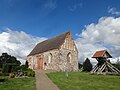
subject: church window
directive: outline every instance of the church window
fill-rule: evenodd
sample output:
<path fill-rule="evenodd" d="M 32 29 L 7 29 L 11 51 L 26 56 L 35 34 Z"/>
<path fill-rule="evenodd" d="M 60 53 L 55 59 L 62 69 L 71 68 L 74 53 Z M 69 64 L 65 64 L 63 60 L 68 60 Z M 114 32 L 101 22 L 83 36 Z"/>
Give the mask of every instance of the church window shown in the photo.
<path fill-rule="evenodd" d="M 52 61 L 52 54 L 50 53 L 48 57 L 48 63 L 51 63 Z"/>
<path fill-rule="evenodd" d="M 70 51 L 67 55 L 67 62 L 71 63 L 72 59 L 72 57 Z"/>

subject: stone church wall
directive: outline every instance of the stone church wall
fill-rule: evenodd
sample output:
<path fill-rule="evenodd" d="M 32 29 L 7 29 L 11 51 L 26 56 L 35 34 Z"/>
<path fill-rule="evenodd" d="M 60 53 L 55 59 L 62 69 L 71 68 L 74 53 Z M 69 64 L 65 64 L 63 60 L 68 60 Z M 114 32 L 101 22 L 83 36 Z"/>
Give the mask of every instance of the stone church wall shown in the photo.
<path fill-rule="evenodd" d="M 43 58 L 44 70 L 45 68 L 48 69 L 59 71 L 60 70 L 58 65 L 59 61 L 59 50 L 57 49 L 53 49 L 55 50 L 48 51 L 43 53 Z M 46 67 L 45 65 L 46 62 Z M 50 59 L 51 57 L 51 61 Z"/>
<path fill-rule="evenodd" d="M 59 63 L 59 67 L 60 66 L 62 71 L 67 71 L 65 70 L 70 71 L 77 71 L 78 69 L 78 63 L 77 52 L 72 50 L 65 49 L 61 49 L 60 52 L 60 59 L 61 63 Z M 71 60 L 71 62 L 68 62 L 67 59 L 67 55 L 70 53 L 72 57 Z"/>

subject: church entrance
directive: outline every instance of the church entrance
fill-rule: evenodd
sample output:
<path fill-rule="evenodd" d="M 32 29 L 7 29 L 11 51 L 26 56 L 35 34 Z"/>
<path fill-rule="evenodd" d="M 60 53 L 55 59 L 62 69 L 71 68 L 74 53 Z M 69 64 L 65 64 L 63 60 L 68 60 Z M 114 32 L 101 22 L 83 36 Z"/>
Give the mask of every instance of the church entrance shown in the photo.
<path fill-rule="evenodd" d="M 43 69 L 43 60 L 42 55 L 39 55 L 38 59 L 39 57 L 38 62 L 38 69 Z"/>

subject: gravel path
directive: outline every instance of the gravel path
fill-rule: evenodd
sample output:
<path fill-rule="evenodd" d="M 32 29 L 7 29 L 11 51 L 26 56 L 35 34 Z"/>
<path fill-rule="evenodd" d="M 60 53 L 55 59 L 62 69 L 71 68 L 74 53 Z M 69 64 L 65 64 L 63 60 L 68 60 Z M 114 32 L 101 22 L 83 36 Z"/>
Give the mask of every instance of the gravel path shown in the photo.
<path fill-rule="evenodd" d="M 37 70 L 35 71 L 36 75 L 36 89 L 39 90 L 61 90 L 47 77 L 46 73 L 52 72 L 50 71 Z"/>

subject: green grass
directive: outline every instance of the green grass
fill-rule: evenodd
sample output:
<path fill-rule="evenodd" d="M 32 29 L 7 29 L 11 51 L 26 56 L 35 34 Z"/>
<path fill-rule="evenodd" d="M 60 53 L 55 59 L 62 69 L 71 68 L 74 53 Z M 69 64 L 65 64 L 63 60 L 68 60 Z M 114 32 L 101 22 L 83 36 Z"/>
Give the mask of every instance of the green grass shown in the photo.
<path fill-rule="evenodd" d="M 4 83 L 0 83 L 0 90 L 35 90 L 35 78 L 33 77 L 29 78 L 13 78 L 9 79 L 5 82 Z"/>
<path fill-rule="evenodd" d="M 87 73 L 75 72 L 70 72 L 68 77 L 65 76 L 65 73 L 61 72 L 56 72 L 58 73 L 49 73 L 48 76 L 61 90 L 120 90 L 120 76 L 116 76 L 104 75 L 91 75 Z"/>

